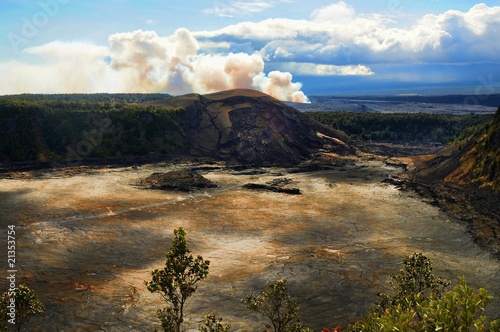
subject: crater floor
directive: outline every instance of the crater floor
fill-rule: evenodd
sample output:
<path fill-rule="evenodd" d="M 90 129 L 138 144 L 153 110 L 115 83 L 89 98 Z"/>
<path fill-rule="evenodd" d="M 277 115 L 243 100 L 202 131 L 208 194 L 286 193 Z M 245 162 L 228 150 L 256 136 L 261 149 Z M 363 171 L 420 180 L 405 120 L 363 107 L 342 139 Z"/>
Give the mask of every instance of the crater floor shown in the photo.
<path fill-rule="evenodd" d="M 92 170 L 70 174 L 46 172 L 13 179 L 0 179 L 0 220 L 2 233 L 6 234 L 8 225 L 15 224 L 17 231 L 17 279 L 36 291 L 47 309 L 46 316 L 36 319 L 29 329 L 35 331 L 151 331 L 157 326 L 156 309 L 163 304 L 158 295 L 149 293 L 144 285 L 152 269 L 163 267 L 165 252 L 170 248 L 174 228 L 184 226 L 193 253 L 211 261 L 209 278 L 199 283 L 198 291 L 188 302 L 185 328 L 195 329 L 207 313 L 219 315 L 232 325 L 232 331 L 257 331 L 265 320 L 246 309 L 241 300 L 247 294 L 261 291 L 267 282 L 286 277 L 292 294 L 301 305 L 303 322 L 316 330 L 341 324 L 345 327 L 352 318 L 363 316 L 381 291 L 387 291 L 388 276 L 400 270 L 403 256 L 420 251 L 434 261 L 435 273 L 457 282 L 456 276 L 464 276 L 474 288 L 485 287 L 495 298 L 489 309 L 490 316 L 500 311 L 500 262 L 474 243 L 465 226 L 411 192 L 403 192 L 381 181 L 398 170 L 377 161 L 363 161 L 353 165 L 339 166 L 327 171 L 288 173 L 286 169 L 268 168 L 261 174 L 233 171 L 221 168 L 203 172 L 204 176 L 219 184 L 218 188 L 191 193 L 145 190 L 133 185 L 137 180 L 153 173 L 181 167 L 161 165 Z M 294 181 L 290 185 L 301 190 L 302 195 L 289 195 L 267 191 L 253 191 L 241 188 L 244 183 L 263 183 L 283 176 Z M 0 245 L 6 249 L 6 236 L 1 236 Z"/>

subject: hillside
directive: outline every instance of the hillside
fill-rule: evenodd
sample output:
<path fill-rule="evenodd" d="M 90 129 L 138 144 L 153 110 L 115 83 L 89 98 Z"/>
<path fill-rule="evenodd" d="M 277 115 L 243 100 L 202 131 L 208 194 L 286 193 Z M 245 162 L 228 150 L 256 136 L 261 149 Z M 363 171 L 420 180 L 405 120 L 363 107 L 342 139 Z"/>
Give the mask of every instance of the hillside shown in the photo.
<path fill-rule="evenodd" d="M 0 145 L 0 160 L 4 165 L 19 162 L 40 162 L 55 165 L 76 165 L 88 160 L 103 159 L 139 158 L 209 157 L 235 164 L 258 165 L 293 165 L 310 158 L 320 149 L 344 155 L 354 154 L 355 150 L 351 145 L 349 138 L 310 119 L 298 111 L 265 94 L 251 90 L 233 90 L 207 95 L 191 94 L 175 97 L 156 95 L 150 98 L 138 95 L 128 96 L 117 96 L 119 100 L 145 100 L 145 102 L 117 102 L 113 95 L 93 96 L 63 96 L 25 95 L 0 97 L 0 132 L 5 133 Z"/>
<path fill-rule="evenodd" d="M 491 124 L 486 125 L 483 130 L 478 130 L 469 140 L 470 149 L 465 150 L 460 159 L 460 165 L 451 173 L 444 180 L 461 183 L 466 183 L 471 181 L 479 184 L 482 186 L 491 186 L 496 192 L 500 191 L 500 108 L 499 108 Z"/>
<path fill-rule="evenodd" d="M 355 154 L 355 150 L 351 145 L 351 141 L 346 135 L 319 124 L 293 108 L 261 92 L 244 89 L 239 89 L 204 95 L 192 94 L 153 102 L 150 104 L 170 109 L 181 108 L 185 111 L 181 120 L 187 141 L 189 155 L 215 157 L 234 163 L 249 165 L 293 165 L 310 158 L 316 152 L 321 149 L 343 155 Z"/>
<path fill-rule="evenodd" d="M 432 198 L 433 202 L 443 207 L 469 224 L 469 228 L 479 243 L 488 247 L 494 253 L 500 257 L 500 117 L 500 107 L 493 120 L 488 124 L 479 126 L 470 132 L 469 136 L 455 143 L 435 156 L 423 156 L 413 158 L 418 170 L 412 175 L 411 186 L 417 191 Z"/>
<path fill-rule="evenodd" d="M 420 176 L 425 179 L 432 180 L 441 180 L 462 185 L 475 184 L 481 187 L 489 187 L 498 192 L 500 189 L 500 107 L 493 120 L 485 125 L 481 125 L 470 131 L 468 136 L 457 142 L 446 149 L 429 161 L 421 171 Z"/>

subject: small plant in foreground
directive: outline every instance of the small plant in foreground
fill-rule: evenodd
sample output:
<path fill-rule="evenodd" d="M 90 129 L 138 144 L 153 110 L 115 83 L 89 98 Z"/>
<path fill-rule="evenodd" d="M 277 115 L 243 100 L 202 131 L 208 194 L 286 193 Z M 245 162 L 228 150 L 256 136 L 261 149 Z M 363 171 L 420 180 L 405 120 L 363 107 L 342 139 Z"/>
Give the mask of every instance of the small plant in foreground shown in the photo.
<path fill-rule="evenodd" d="M 170 305 L 167 308 L 159 309 L 158 314 L 164 332 L 180 332 L 182 323 L 184 319 L 184 310 L 187 299 L 196 291 L 198 282 L 208 276 L 210 261 L 204 260 L 201 256 L 193 257 L 187 246 L 186 233 L 182 227 L 174 230 L 174 238 L 172 246 L 166 255 L 165 267 L 160 270 L 156 269 L 151 272 L 152 280 L 145 283 L 150 292 L 159 293 L 164 300 Z"/>
<path fill-rule="evenodd" d="M 298 314 L 300 308 L 296 301 L 292 299 L 288 292 L 286 280 L 278 280 L 267 285 L 267 289 L 261 292 L 259 295 L 255 296 L 252 294 L 248 295 L 243 301 L 250 310 L 261 314 L 267 317 L 272 323 L 265 325 L 269 328 L 273 328 L 275 332 L 313 332 L 310 328 L 304 327 L 300 321 Z"/>

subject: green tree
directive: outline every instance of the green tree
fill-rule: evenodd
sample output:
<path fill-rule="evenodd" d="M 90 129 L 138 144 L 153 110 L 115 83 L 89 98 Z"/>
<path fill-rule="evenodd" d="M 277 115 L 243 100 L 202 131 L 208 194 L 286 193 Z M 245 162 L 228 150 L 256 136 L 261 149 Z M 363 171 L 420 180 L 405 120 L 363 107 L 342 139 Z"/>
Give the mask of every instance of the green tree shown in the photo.
<path fill-rule="evenodd" d="M 166 260 L 164 269 L 156 269 L 151 272 L 152 281 L 145 281 L 148 290 L 153 293 L 159 293 L 161 296 L 169 305 L 168 307 L 158 310 L 158 315 L 164 331 L 173 332 L 181 332 L 180 328 L 184 318 L 184 310 L 187 299 L 195 292 L 197 288 L 196 284 L 201 280 L 207 277 L 209 270 L 209 261 L 204 259 L 200 256 L 194 257 L 191 253 L 187 246 L 186 233 L 182 227 L 174 230 L 174 238 L 172 246 L 166 254 Z"/>
<path fill-rule="evenodd" d="M 43 303 L 38 298 L 35 292 L 23 284 L 19 284 L 12 293 L 5 292 L 0 299 L 0 331 L 8 331 L 9 319 L 14 318 L 16 329 L 19 332 L 23 326 L 30 321 L 33 316 L 41 315 L 45 310 Z M 10 310 L 8 306 L 12 297 L 15 301 L 15 316 L 9 316 Z"/>
<path fill-rule="evenodd" d="M 306 327 L 304 327 L 300 321 L 298 313 L 300 308 L 296 301 L 292 299 L 289 294 L 286 280 L 279 280 L 268 284 L 266 289 L 256 296 L 252 294 L 248 295 L 243 301 L 250 310 L 261 314 L 267 317 L 272 323 L 266 325 L 269 329 L 271 325 L 275 332 L 307 332 L 312 330 Z"/>

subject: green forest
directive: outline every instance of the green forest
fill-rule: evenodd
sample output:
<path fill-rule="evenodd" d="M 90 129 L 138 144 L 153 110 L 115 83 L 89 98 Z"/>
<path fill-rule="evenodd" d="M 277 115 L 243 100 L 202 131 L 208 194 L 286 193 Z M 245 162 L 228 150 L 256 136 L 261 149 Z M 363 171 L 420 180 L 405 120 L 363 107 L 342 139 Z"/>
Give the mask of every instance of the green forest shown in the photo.
<path fill-rule="evenodd" d="M 309 112 L 306 114 L 313 119 L 331 127 L 343 131 L 355 139 L 364 140 L 371 140 L 381 142 L 404 143 L 448 143 L 458 138 L 465 129 L 488 123 L 493 119 L 494 115 L 451 115 L 420 113 L 380 113 L 336 112 Z"/>
<path fill-rule="evenodd" d="M 71 161 L 89 158 L 116 158 L 128 156 L 141 156 L 153 154 L 172 155 L 179 153 L 184 147 L 184 139 L 183 130 L 179 120 L 182 110 L 171 110 L 144 104 L 119 101 L 121 96 L 126 100 L 145 100 L 134 95 L 86 95 L 82 97 L 70 95 L 63 98 L 51 96 L 41 97 L 34 94 L 18 97 L 8 97 L 0 98 L 0 132 L 4 134 L 0 144 L 0 161 L 20 162 L 25 161 L 47 161 L 53 159 Z"/>

